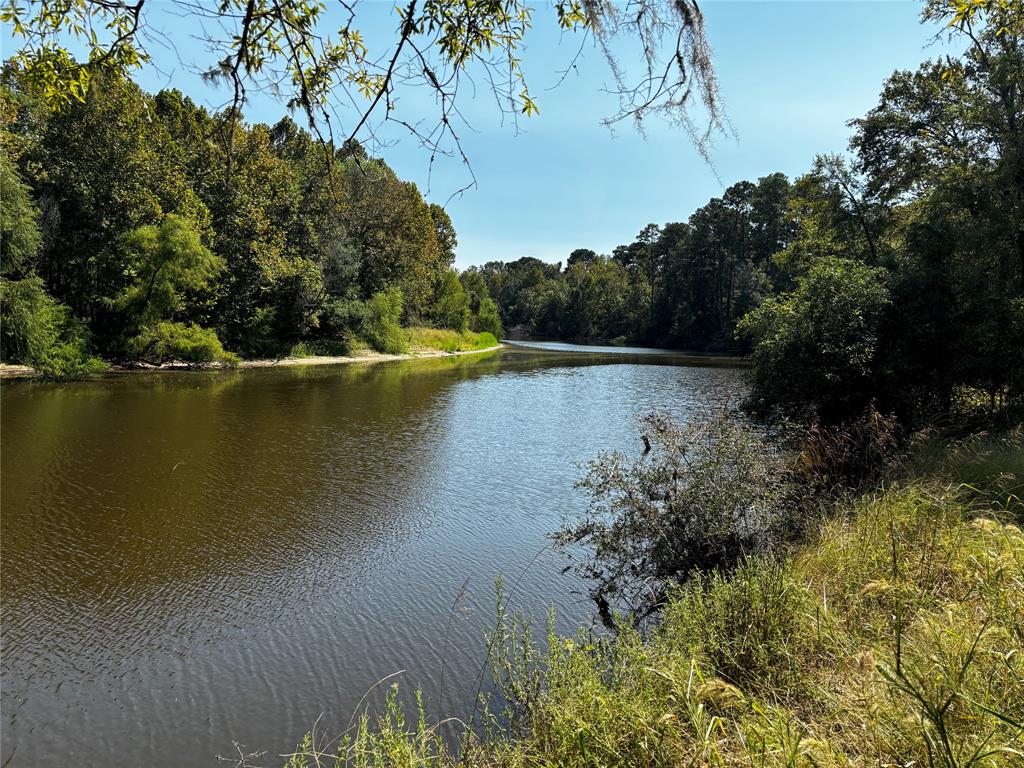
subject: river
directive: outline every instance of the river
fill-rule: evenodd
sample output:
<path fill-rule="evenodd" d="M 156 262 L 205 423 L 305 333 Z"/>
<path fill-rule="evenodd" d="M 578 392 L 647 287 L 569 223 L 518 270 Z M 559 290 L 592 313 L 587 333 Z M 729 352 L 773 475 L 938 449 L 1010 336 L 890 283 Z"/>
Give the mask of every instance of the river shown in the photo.
<path fill-rule="evenodd" d="M 573 485 L 582 473 L 577 464 L 606 449 L 640 450 L 635 419 L 653 408 L 683 416 L 743 396 L 742 370 L 685 365 L 674 355 L 645 350 L 581 349 L 550 344 L 514 346 L 483 355 L 380 364 L 122 375 L 69 384 L 5 383 L 0 390 L 0 534 L 2 721 L 1 766 L 215 766 L 236 751 L 233 742 L 268 753 L 257 765 L 276 766 L 318 718 L 323 731 L 342 730 L 365 692 L 388 674 L 407 692 L 422 687 L 431 714 L 464 715 L 471 709 L 485 651 L 483 633 L 494 621 L 495 579 L 502 574 L 512 588 L 511 606 L 542 622 L 551 606 L 564 632 L 592 623 L 592 609 L 562 554 L 549 548 L 547 535 L 588 501 Z M 385 684 L 373 690 L 365 702 L 378 703 Z"/>

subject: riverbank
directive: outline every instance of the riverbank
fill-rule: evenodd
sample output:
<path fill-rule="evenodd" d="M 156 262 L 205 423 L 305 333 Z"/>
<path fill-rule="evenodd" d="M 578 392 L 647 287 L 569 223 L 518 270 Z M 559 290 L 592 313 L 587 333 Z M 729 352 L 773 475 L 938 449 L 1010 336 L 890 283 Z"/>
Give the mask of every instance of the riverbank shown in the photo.
<path fill-rule="evenodd" d="M 13 364 L 0 364 L 0 379 L 32 378 L 40 375 L 38 371 L 30 366 Z"/>
<path fill-rule="evenodd" d="M 141 364 L 109 366 L 106 372 L 119 374 L 161 371 L 204 371 L 235 368 L 258 368 L 335 365 L 397 361 L 481 354 L 500 350 L 504 345 L 499 343 L 482 349 L 447 351 L 423 347 L 410 349 L 409 353 L 389 354 L 368 350 L 345 356 L 304 356 L 267 359 L 243 360 L 233 366 L 220 363 L 192 364 L 173 362 L 157 365 Z M 41 375 L 38 371 L 28 366 L 3 364 L 0 368 L 0 379 L 6 380 L 35 378 Z"/>
<path fill-rule="evenodd" d="M 334 365 L 354 363 L 368 363 L 420 359 L 472 355 L 492 352 L 500 349 L 505 345 L 499 344 L 480 349 L 453 351 L 448 351 L 426 348 L 413 349 L 404 354 L 389 354 L 369 351 L 347 356 L 313 356 L 293 357 L 265 360 L 244 360 L 235 367 L 244 368 L 284 367 L 293 366 L 324 365 Z"/>
<path fill-rule="evenodd" d="M 583 631 L 572 637 L 549 636 L 546 649 L 536 644 L 516 621 L 501 620 L 492 656 L 512 726 L 478 735 L 466 731 L 463 755 L 451 754 L 435 729 L 402 714 L 393 703 L 342 746 L 337 765 L 359 764 L 370 754 L 375 764 L 399 764 L 412 755 L 429 765 L 507 767 L 569 765 L 725 766 L 758 765 L 839 767 L 850 765 L 1019 766 L 1024 758 L 1024 638 L 1022 634 L 1024 541 L 1019 525 L 1023 518 L 1024 432 L 1020 428 L 999 436 L 977 436 L 951 443 L 933 440 L 910 458 L 901 477 L 868 494 L 835 502 L 795 551 L 751 557 L 730 574 L 711 574 L 680 585 L 665 609 L 660 625 L 646 635 L 626 628 L 612 640 Z M 308 736 L 291 765 L 308 766 L 324 756 Z"/>

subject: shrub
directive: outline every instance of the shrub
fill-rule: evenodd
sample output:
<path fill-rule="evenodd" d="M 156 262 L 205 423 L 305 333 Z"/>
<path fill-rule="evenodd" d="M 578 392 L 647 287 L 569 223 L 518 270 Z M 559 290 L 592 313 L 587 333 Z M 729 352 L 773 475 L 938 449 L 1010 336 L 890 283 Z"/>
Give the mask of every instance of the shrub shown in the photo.
<path fill-rule="evenodd" d="M 396 287 L 373 294 L 366 305 L 366 312 L 363 324 L 363 332 L 366 339 L 376 350 L 389 354 L 401 354 L 408 351 L 408 342 L 399 323 L 403 308 L 403 293 Z"/>
<path fill-rule="evenodd" d="M 345 299 L 335 298 L 326 301 L 319 315 L 319 328 L 317 336 L 328 339 L 340 339 L 347 340 L 359 334 L 363 328 L 367 311 L 367 303 L 356 299 Z"/>
<path fill-rule="evenodd" d="M 256 307 L 245 319 L 234 332 L 228 331 L 230 343 L 246 358 L 267 358 L 278 357 L 285 353 L 288 348 L 285 343 L 276 337 L 275 330 L 277 323 L 277 310 L 273 307 Z"/>
<path fill-rule="evenodd" d="M 133 358 L 156 364 L 175 360 L 196 364 L 218 362 L 232 365 L 238 362 L 237 356 L 232 353 L 225 351 L 215 332 L 193 324 L 189 325 L 172 322 L 161 322 L 151 326 L 144 327 L 140 333 L 128 342 L 128 350 Z"/>
<path fill-rule="evenodd" d="M 330 339 L 317 339 L 303 341 L 293 345 L 288 354 L 289 357 L 341 357 L 350 356 L 352 352 L 350 342 L 346 340 Z"/>
<path fill-rule="evenodd" d="M 442 327 L 448 328 L 461 332 L 467 329 L 470 316 L 469 299 L 466 294 L 455 270 L 449 269 L 441 277 L 435 292 L 435 299 L 433 313 L 436 323 Z"/>
<path fill-rule="evenodd" d="M 495 337 L 500 338 L 502 334 L 502 327 L 498 308 L 494 300 L 488 297 L 481 300 L 477 313 L 473 316 L 470 326 L 473 331 L 489 333 Z"/>
<path fill-rule="evenodd" d="M 632 461 L 619 452 L 605 453 L 587 465 L 587 475 L 577 486 L 591 492 L 592 502 L 584 517 L 566 524 L 554 537 L 559 545 L 583 544 L 588 551 L 578 570 L 595 585 L 591 591 L 607 621 L 610 597 L 640 618 L 652 612 L 663 600 L 666 588 L 696 572 L 730 568 L 745 556 L 768 548 L 788 524 L 783 509 L 790 487 L 783 459 L 751 426 L 732 414 L 726 412 L 683 426 L 665 414 L 651 414 L 642 419 L 644 455 Z"/>
<path fill-rule="evenodd" d="M 871 400 L 875 358 L 877 352 L 879 327 L 891 299 L 883 280 L 884 271 L 852 260 L 837 258 L 823 258 L 814 263 L 793 292 L 768 299 L 762 305 L 745 316 L 736 331 L 752 343 L 754 368 L 752 406 L 763 412 L 779 409 L 788 414 L 803 419 L 817 416 L 827 422 L 835 422 L 858 416 Z"/>
<path fill-rule="evenodd" d="M 104 369 L 104 363 L 88 353 L 88 333 L 83 323 L 72 316 L 70 309 L 47 294 L 40 278 L 34 276 L 15 281 L 0 278 L 0 360 L 30 365 L 49 378 L 64 379 L 96 373 Z"/>
<path fill-rule="evenodd" d="M 131 267 L 130 271 L 134 279 L 117 298 L 116 305 L 126 313 L 133 323 L 148 324 L 184 310 L 187 296 L 205 291 L 225 268 L 225 260 L 203 245 L 201 236 L 192 221 L 169 213 L 159 225 L 147 225 L 128 232 L 119 240 L 119 245 Z"/>

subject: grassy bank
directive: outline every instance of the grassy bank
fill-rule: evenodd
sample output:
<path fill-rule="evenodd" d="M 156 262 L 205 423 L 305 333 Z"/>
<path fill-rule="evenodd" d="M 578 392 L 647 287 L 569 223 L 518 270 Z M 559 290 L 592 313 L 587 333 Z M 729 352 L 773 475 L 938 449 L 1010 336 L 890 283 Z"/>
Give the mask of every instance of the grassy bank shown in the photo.
<path fill-rule="evenodd" d="M 411 350 L 423 349 L 438 350 L 446 352 L 471 351 L 485 349 L 497 346 L 498 342 L 494 335 L 488 332 L 477 333 L 472 331 L 465 331 L 461 332 L 448 329 L 438 329 L 426 327 L 412 327 L 404 330 Z"/>
<path fill-rule="evenodd" d="M 340 364 L 350 362 L 371 362 L 408 359 L 450 353 L 462 353 L 489 350 L 499 347 L 499 341 L 490 333 L 459 332 L 451 330 L 415 327 L 400 330 L 405 343 L 401 352 L 391 353 L 376 351 L 362 339 L 353 339 L 346 342 L 326 343 L 302 342 L 293 346 L 286 354 L 279 358 L 192 362 L 169 361 L 159 366 L 147 365 L 128 366 L 103 364 L 91 371 L 90 375 L 111 371 L 122 372 L 136 370 L 173 369 L 212 369 L 236 367 L 251 368 L 284 366 Z M 69 377 L 58 376 L 24 365 L 0 364 L 0 379 L 45 378 L 60 380 L 68 378 L 86 378 L 82 375 Z"/>
<path fill-rule="evenodd" d="M 628 631 L 614 640 L 549 637 L 544 652 L 504 622 L 494 661 L 513 706 L 504 716 L 491 718 L 459 760 L 472 766 L 923 766 L 964 768 L 1024 765 L 1024 537 L 1017 525 L 1024 514 L 1018 495 L 1024 478 L 1024 438 L 1019 430 L 1004 438 L 976 438 L 954 445 L 931 444 L 920 450 L 906 477 L 870 494 L 835 505 L 799 549 L 782 556 L 750 560 L 729 577 L 705 576 L 681 586 L 672 597 L 660 626 L 646 637 Z M 390 706 L 376 719 L 365 719 L 342 745 L 338 765 L 439 765 L 460 762 L 443 749 L 432 728 Z M 315 765 L 308 740 L 290 765 Z"/>
<path fill-rule="evenodd" d="M 365 340 L 357 337 L 341 342 L 303 342 L 294 346 L 285 359 L 291 364 L 299 364 L 304 361 L 335 360 L 342 362 L 346 360 L 371 360 L 383 358 L 402 358 L 449 353 L 481 351 L 498 347 L 499 343 L 493 334 L 416 326 L 403 328 L 395 326 L 392 334 L 394 343 L 376 348 Z M 241 365 L 258 366 L 272 361 L 244 361 Z"/>

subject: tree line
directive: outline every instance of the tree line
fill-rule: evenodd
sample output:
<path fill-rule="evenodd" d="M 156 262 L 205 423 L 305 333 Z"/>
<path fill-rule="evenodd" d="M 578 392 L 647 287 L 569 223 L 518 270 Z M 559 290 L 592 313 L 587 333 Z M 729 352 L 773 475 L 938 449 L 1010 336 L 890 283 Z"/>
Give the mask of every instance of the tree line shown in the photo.
<path fill-rule="evenodd" d="M 839 421 L 858 415 L 872 402 L 914 423 L 945 416 L 966 400 L 993 408 L 1021 401 L 1024 385 L 1024 25 L 1013 3 L 931 4 L 925 6 L 925 19 L 944 22 L 963 54 L 924 62 L 916 71 L 896 71 L 885 83 L 876 107 L 849 124 L 853 130 L 848 155 L 817 156 L 808 172 L 792 181 L 780 173 L 734 184 L 682 222 L 645 226 L 634 241 L 603 255 L 583 248 L 571 252 L 564 267 L 529 258 L 485 264 L 478 272 L 497 302 L 505 327 L 527 326 L 533 333 L 568 339 L 645 342 L 693 350 L 726 350 L 753 354 L 755 408 L 764 412 L 781 410 L 791 416 Z"/>
<path fill-rule="evenodd" d="M 444 208 L 426 201 L 414 183 L 401 180 L 382 159 L 370 156 L 356 141 L 337 147 L 320 141 L 287 117 L 272 126 L 246 123 L 236 109 L 212 113 L 174 89 L 148 95 L 127 77 L 109 69 L 92 77 L 87 98 L 53 110 L 16 63 L 7 62 L 0 84 L 0 191 L 3 197 L 0 291 L 4 321 L 0 350 L 5 361 L 24 362 L 62 376 L 95 368 L 94 355 L 113 360 L 230 360 L 236 354 L 258 357 L 282 355 L 299 343 L 337 353 L 359 336 L 395 352 L 397 322 L 500 333 L 496 307 L 478 281 L 466 290 L 452 266 L 458 236 Z"/>
<path fill-rule="evenodd" d="M 781 270 L 775 266 L 772 258 L 790 242 L 793 226 L 786 213 L 793 187 L 782 173 L 776 173 L 754 182 L 743 181 L 729 187 L 721 198 L 714 198 L 684 222 L 645 226 L 633 243 L 618 246 L 606 255 L 583 247 L 569 253 L 564 269 L 528 256 L 512 262 L 488 262 L 478 270 L 492 295 L 497 299 L 505 327 L 527 326 L 533 334 L 569 339 L 637 341 L 691 349 L 735 349 L 733 334 L 737 320 L 784 284 Z"/>

